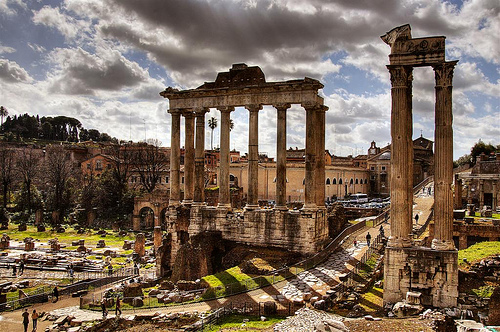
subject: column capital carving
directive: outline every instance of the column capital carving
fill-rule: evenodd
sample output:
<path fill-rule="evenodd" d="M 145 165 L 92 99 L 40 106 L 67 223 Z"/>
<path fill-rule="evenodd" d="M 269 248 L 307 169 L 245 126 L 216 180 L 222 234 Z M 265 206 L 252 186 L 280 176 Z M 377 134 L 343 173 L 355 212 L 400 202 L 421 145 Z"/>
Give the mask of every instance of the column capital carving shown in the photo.
<path fill-rule="evenodd" d="M 253 112 L 257 112 L 263 108 L 264 107 L 260 104 L 247 104 L 249 105 L 245 105 L 245 107 L 248 111 Z"/>
<path fill-rule="evenodd" d="M 413 73 L 413 67 L 409 66 L 391 65 L 387 65 L 388 71 L 389 69 L 391 82 L 392 87 L 410 87 L 413 79 L 412 71 Z"/>
<path fill-rule="evenodd" d="M 286 110 L 290 108 L 291 106 L 291 104 L 287 103 L 277 103 L 279 104 L 274 104 L 273 107 L 275 107 L 278 111 L 282 110 Z"/>
<path fill-rule="evenodd" d="M 193 109 L 184 109 L 183 111 L 182 109 L 182 114 L 185 118 L 189 118 L 194 116 L 194 114 Z"/>
<path fill-rule="evenodd" d="M 193 109 L 196 116 L 201 116 L 209 112 L 209 108 L 205 107 L 197 107 Z"/>
<path fill-rule="evenodd" d="M 180 115 L 182 112 L 182 110 L 178 108 L 173 108 L 175 109 L 169 109 L 167 112 L 173 115 Z"/>
<path fill-rule="evenodd" d="M 433 67 L 435 74 L 435 78 L 436 86 L 446 87 L 448 86 L 452 86 L 453 75 L 454 73 L 454 69 L 458 61 L 459 60 L 455 61 L 445 62 L 437 65 L 433 65 Z"/>
<path fill-rule="evenodd" d="M 216 108 L 221 112 L 230 112 L 234 111 L 234 107 L 232 106 L 220 106 Z"/>
<path fill-rule="evenodd" d="M 321 109 L 324 105 L 319 104 L 315 102 L 304 102 L 300 104 L 302 105 L 301 106 L 308 111 L 310 110 L 312 111 L 316 111 Z"/>

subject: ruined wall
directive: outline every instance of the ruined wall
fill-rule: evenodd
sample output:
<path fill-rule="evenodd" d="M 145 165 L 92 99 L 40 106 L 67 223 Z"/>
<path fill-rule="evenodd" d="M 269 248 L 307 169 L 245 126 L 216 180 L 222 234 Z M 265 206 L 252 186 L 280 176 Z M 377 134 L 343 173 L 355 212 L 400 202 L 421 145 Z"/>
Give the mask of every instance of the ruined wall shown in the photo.
<path fill-rule="evenodd" d="M 385 252 L 384 265 L 384 303 L 395 303 L 406 297 L 406 292 L 411 291 L 422 292 L 422 304 L 437 307 L 456 307 L 458 294 L 458 255 L 458 251 L 444 251 L 432 250 L 429 248 L 418 247 L 400 248 L 388 247 Z"/>
<path fill-rule="evenodd" d="M 328 222 L 325 209 L 292 211 L 264 209 L 260 210 L 249 210 L 238 214 L 211 207 L 193 207 L 189 229 L 189 234 L 197 234 L 204 231 L 219 231 L 224 239 L 234 241 L 238 243 L 260 246 L 272 246 L 299 252 L 305 254 L 315 253 L 322 248 L 328 238 Z"/>

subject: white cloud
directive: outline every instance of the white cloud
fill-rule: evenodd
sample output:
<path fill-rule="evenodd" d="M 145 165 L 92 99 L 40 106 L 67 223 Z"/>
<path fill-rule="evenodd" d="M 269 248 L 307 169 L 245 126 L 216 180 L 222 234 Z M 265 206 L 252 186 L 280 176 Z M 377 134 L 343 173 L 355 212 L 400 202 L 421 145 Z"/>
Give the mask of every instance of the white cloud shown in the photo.
<path fill-rule="evenodd" d="M 20 66 L 15 62 L 4 59 L 0 59 L 0 80 L 7 82 L 13 83 L 22 82 L 29 83 L 33 81 L 33 79 L 28 73 L 25 69 Z"/>
<path fill-rule="evenodd" d="M 12 48 L 13 47 L 3 46 L 0 42 L 0 54 L 5 54 L 12 53 L 16 52 L 16 49 Z"/>
<path fill-rule="evenodd" d="M 18 9 L 25 10 L 27 9 L 27 4 L 22 0 L 3 0 L 1 1 L 0 2 L 0 15 L 4 14 L 5 15 L 10 16 L 14 16 L 18 14 Z"/>
<path fill-rule="evenodd" d="M 55 28 L 60 31 L 63 36 L 68 40 L 74 39 L 80 35 L 88 30 L 86 22 L 82 20 L 78 20 L 68 15 L 61 12 L 59 8 L 53 8 L 48 6 L 44 6 L 41 10 L 33 12 L 33 23 L 38 24 L 45 25 L 52 28 Z"/>

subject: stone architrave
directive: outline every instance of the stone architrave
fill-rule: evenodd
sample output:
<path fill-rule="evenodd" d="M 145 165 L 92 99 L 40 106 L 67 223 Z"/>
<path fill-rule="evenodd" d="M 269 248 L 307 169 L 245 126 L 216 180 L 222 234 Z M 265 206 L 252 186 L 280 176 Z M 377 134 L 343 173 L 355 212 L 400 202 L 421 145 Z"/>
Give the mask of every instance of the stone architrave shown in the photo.
<path fill-rule="evenodd" d="M 138 233 L 136 236 L 136 237 L 134 245 L 134 252 L 137 253 L 139 257 L 143 257 L 145 254 L 145 237 L 143 233 Z"/>

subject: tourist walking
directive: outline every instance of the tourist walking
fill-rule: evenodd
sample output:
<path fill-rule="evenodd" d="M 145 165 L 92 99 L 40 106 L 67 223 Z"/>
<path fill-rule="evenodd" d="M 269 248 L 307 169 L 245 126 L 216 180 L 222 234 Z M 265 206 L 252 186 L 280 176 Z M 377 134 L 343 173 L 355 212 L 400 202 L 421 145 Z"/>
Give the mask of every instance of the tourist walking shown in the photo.
<path fill-rule="evenodd" d="M 56 285 L 53 290 L 53 298 L 55 298 L 54 302 L 53 300 L 54 303 L 58 301 L 59 293 L 59 291 Z"/>
<path fill-rule="evenodd" d="M 368 248 L 370 246 L 371 236 L 369 232 L 368 232 L 366 236 L 366 240 Z"/>
<path fill-rule="evenodd" d="M 19 275 L 22 275 L 24 271 L 25 264 L 23 260 L 21 260 L 19 264 L 19 273 L 20 271 Z"/>
<path fill-rule="evenodd" d="M 32 316 L 31 314 L 32 319 L 33 327 L 32 331 L 35 332 L 37 329 L 37 322 L 39 315 L 37 311 L 35 310 L 37 309 L 33 309 Z"/>
<path fill-rule="evenodd" d="M 383 238 L 385 237 L 384 230 L 383 226 L 381 224 L 379 231 L 381 237 Z"/>
<path fill-rule="evenodd" d="M 103 319 L 105 319 L 107 315 L 106 302 L 104 297 L 101 301 L 101 307 L 102 311 Z"/>
<path fill-rule="evenodd" d="M 115 316 L 118 316 L 118 312 L 120 313 L 120 317 L 122 313 L 121 308 L 121 301 L 119 296 L 117 296 L 116 301 L 115 312 Z"/>
<path fill-rule="evenodd" d="M 29 323 L 29 316 L 28 309 L 25 309 L 23 313 L 22 314 L 23 320 L 24 332 L 27 332 Z"/>

